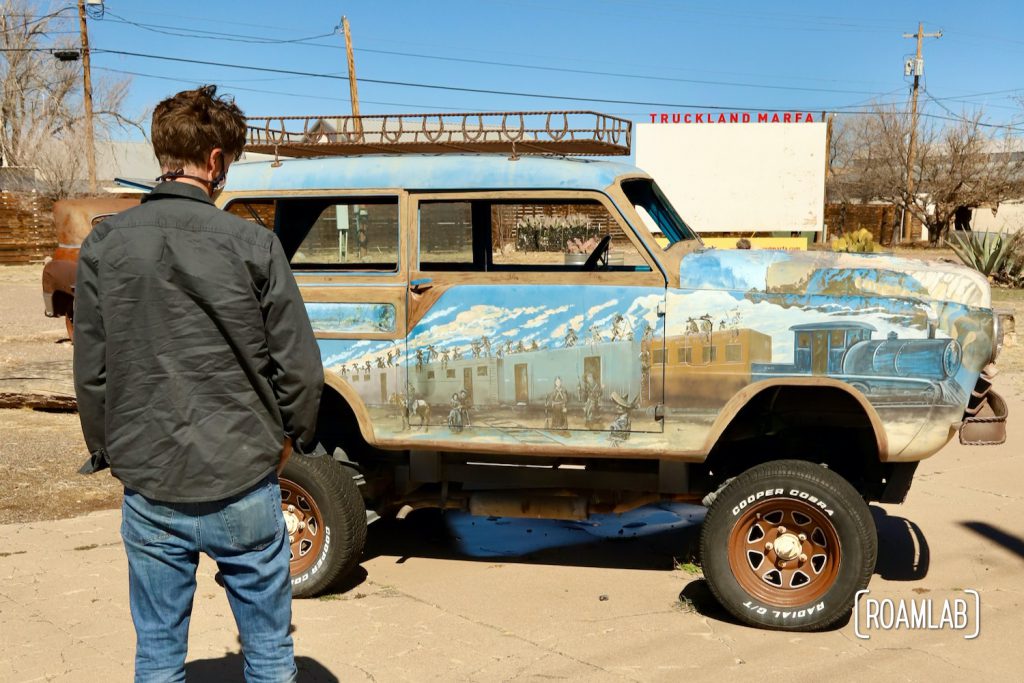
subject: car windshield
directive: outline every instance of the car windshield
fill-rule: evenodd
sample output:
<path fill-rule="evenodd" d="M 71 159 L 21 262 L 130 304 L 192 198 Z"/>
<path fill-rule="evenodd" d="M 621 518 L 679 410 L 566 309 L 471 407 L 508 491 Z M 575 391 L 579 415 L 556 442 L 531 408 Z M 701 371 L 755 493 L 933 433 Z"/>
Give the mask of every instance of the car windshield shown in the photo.
<path fill-rule="evenodd" d="M 696 235 L 678 214 L 655 183 L 646 178 L 623 181 L 621 186 L 625 194 L 650 231 L 663 245 L 665 249 L 680 241 L 696 239 Z"/>

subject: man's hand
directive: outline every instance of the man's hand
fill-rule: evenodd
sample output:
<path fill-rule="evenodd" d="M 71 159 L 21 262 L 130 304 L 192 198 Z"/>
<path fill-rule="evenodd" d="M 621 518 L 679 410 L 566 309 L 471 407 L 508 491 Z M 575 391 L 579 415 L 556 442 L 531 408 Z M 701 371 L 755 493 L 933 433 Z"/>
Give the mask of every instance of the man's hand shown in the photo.
<path fill-rule="evenodd" d="M 276 471 L 277 475 L 280 476 L 288 460 L 292 453 L 293 447 L 293 443 L 291 438 L 285 437 L 278 465 Z"/>

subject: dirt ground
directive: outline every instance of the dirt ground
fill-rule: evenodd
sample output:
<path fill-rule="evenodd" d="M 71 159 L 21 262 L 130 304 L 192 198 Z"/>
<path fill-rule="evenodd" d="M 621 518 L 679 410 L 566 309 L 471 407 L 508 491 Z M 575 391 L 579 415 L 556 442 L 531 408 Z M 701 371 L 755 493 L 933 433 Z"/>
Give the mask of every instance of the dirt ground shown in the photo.
<path fill-rule="evenodd" d="M 773 633 L 740 626 L 717 606 L 698 567 L 681 561 L 697 534 L 696 513 L 688 526 L 685 512 L 666 525 L 657 511 L 621 519 L 617 529 L 533 520 L 490 520 L 424 510 L 404 519 L 371 524 L 366 551 L 352 579 L 335 593 L 293 603 L 294 640 L 301 681 L 450 681 L 539 683 L 543 681 L 712 681 L 772 678 L 795 682 L 934 681 L 959 680 L 1019 681 L 1024 662 L 1020 614 L 1024 606 L 1024 538 L 1021 533 L 1024 427 L 1011 416 L 1024 414 L 1024 399 L 1010 398 L 1009 442 L 1000 448 L 952 445 L 922 464 L 905 505 L 872 505 L 879 541 L 879 560 L 870 584 L 871 598 L 940 606 L 973 590 L 979 594 L 980 635 L 944 630 L 863 630 L 859 638 L 857 617 L 823 633 Z M 134 637 L 127 601 L 127 568 L 118 532 L 120 512 L 105 510 L 67 519 L 0 526 L 0 681 L 131 681 Z M 214 583 L 215 565 L 201 561 L 191 625 L 187 671 L 191 683 L 241 682 L 241 667 L 236 628 L 223 590 Z"/>
<path fill-rule="evenodd" d="M 0 524 L 64 518 L 120 505 L 121 489 L 107 473 L 86 477 L 76 473 L 88 455 L 81 434 L 77 414 L 73 412 L 48 412 L 22 408 L 0 410 L 0 470 L 7 474 L 6 493 L 0 499 Z M 23 399 L 29 402 L 48 396 L 73 397 L 74 390 L 71 377 L 72 347 L 68 340 L 63 320 L 44 317 L 40 285 L 42 265 L 0 267 L 0 395 L 14 405 Z"/>

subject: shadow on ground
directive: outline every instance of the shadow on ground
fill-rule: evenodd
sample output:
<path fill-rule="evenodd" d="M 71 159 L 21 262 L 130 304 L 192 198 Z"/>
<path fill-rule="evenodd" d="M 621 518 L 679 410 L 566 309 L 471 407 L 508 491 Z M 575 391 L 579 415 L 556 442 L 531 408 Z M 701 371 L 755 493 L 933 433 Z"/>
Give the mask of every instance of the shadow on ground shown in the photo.
<path fill-rule="evenodd" d="M 417 511 L 404 520 L 380 520 L 371 526 L 363 560 L 393 556 L 399 564 L 412 557 L 450 560 L 519 562 L 532 564 L 650 570 L 671 570 L 697 560 L 701 525 L 705 510 L 699 506 L 664 504 L 649 506 L 620 515 L 598 515 L 584 522 L 481 517 L 429 509 Z M 931 559 L 928 544 L 919 526 L 904 518 L 888 514 L 882 507 L 870 507 L 878 533 L 879 555 L 874 572 L 885 580 L 916 581 L 926 577 Z M 705 579 L 696 572 L 679 593 L 677 607 L 723 623 L 740 623 L 717 602 Z M 341 585 L 334 588 L 331 593 L 346 593 L 367 579 L 366 571 L 361 567 Z M 849 621 L 847 617 L 832 625 L 829 630 L 841 628 Z"/>
<path fill-rule="evenodd" d="M 712 592 L 705 578 L 696 578 L 688 583 L 678 595 L 678 609 L 687 612 L 694 612 L 713 620 L 738 625 L 742 625 L 739 621 L 723 608 Z"/>
<path fill-rule="evenodd" d="M 964 521 L 961 525 L 977 534 L 1002 547 L 1024 559 L 1024 539 L 987 523 L 978 521 Z"/>
<path fill-rule="evenodd" d="M 364 559 L 393 555 L 399 564 L 412 557 L 518 562 L 539 564 L 636 569 L 667 570 L 675 568 L 677 562 L 695 561 L 698 551 L 700 527 L 704 514 L 704 507 L 676 504 L 651 505 L 620 515 L 597 515 L 586 521 L 568 521 L 475 517 L 467 514 L 426 510 L 417 511 L 404 520 L 381 520 L 371 526 Z M 889 581 L 913 581 L 925 578 L 931 562 L 927 539 L 915 523 L 902 517 L 888 514 L 884 508 L 872 506 L 871 510 L 878 533 L 879 555 L 875 573 Z M 995 529 L 990 538 L 1014 538 L 1017 545 L 1008 542 L 1008 546 L 1024 556 L 1024 542 Z M 980 533 L 977 523 L 965 523 Z"/>
<path fill-rule="evenodd" d="M 219 658 L 192 661 L 186 664 L 186 676 L 189 683 L 243 683 L 245 679 L 243 673 L 244 661 L 241 653 L 231 653 Z M 338 683 L 339 678 L 318 661 L 310 657 L 298 656 L 296 660 L 299 683 Z"/>
<path fill-rule="evenodd" d="M 704 515 L 704 507 L 674 504 L 662 504 L 649 506 L 619 515 L 596 515 L 585 521 L 571 521 L 477 517 L 465 513 L 428 510 L 417 511 L 404 520 L 381 520 L 371 525 L 364 559 L 393 555 L 400 564 L 412 557 L 533 563 L 537 564 L 657 570 L 672 570 L 677 562 L 689 561 L 696 557 L 700 525 Z"/>
<path fill-rule="evenodd" d="M 877 506 L 871 506 L 870 510 L 875 522 L 878 538 L 878 557 L 874 573 L 886 580 L 897 581 L 917 581 L 926 578 L 930 565 L 930 550 L 927 540 L 919 526 L 913 522 L 902 517 L 888 514 L 886 510 Z"/>

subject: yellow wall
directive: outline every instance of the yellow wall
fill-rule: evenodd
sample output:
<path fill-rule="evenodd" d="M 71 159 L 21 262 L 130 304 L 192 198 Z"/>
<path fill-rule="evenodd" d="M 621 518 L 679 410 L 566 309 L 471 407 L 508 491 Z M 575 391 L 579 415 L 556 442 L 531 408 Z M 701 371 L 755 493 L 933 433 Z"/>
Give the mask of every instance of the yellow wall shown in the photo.
<path fill-rule="evenodd" d="M 750 237 L 746 239 L 750 242 L 753 249 L 763 249 L 797 251 L 803 251 L 807 250 L 808 239 L 804 237 Z M 727 237 L 701 237 L 702 241 L 708 246 L 723 249 L 735 249 L 737 241 L 741 238 Z"/>

